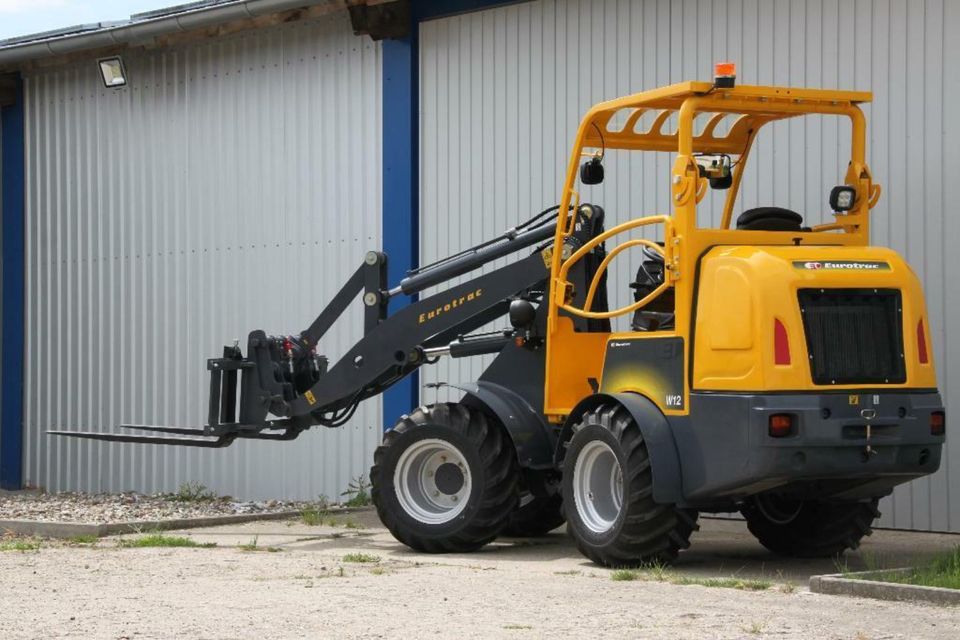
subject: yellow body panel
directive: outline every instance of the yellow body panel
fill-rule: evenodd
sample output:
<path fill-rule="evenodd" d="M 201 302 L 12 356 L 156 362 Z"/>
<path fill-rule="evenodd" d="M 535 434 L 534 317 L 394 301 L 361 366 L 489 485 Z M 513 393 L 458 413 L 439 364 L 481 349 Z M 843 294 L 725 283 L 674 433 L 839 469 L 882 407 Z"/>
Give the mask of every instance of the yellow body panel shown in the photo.
<path fill-rule="evenodd" d="M 673 337 L 683 340 L 683 409 L 672 409 L 639 379 L 617 383 L 606 381 L 605 388 L 635 391 L 648 396 L 667 414 L 688 412 L 691 387 L 696 390 L 760 391 L 815 390 L 806 360 L 806 348 L 796 291 L 806 286 L 900 288 L 903 301 L 903 329 L 907 382 L 889 388 L 934 388 L 936 383 L 933 363 L 919 365 L 916 350 L 917 321 L 925 314 L 921 286 L 904 261 L 891 250 L 868 247 L 869 213 L 881 194 L 866 164 L 866 123 L 858 104 L 872 100 L 868 92 L 749 86 L 718 88 L 707 82 L 685 82 L 597 104 L 585 115 L 577 131 L 560 200 L 560 212 L 580 203 L 575 187 L 580 161 L 609 149 L 675 152 L 676 156 L 669 177 L 672 212 L 646 212 L 607 231 L 602 240 L 608 242 L 607 255 L 621 253 L 619 233 L 650 225 L 661 225 L 666 272 L 662 289 L 674 287 L 676 330 L 619 334 L 574 332 L 568 316 L 614 317 L 632 312 L 650 300 L 600 314 L 572 307 L 567 272 L 590 248 L 564 254 L 563 244 L 572 231 L 573 216 L 560 217 L 549 260 L 551 269 L 544 413 L 553 421 L 561 422 L 579 401 L 593 392 L 589 379 L 601 380 L 608 342 Z M 848 118 L 851 123 L 850 157 L 844 182 L 856 190 L 855 204 L 832 223 L 800 233 L 730 229 L 732 214 L 752 143 L 760 129 L 769 122 L 810 114 L 825 114 Z M 720 228 L 697 228 L 697 206 L 707 187 L 696 162 L 696 153 L 737 155 Z M 887 260 L 892 269 L 882 273 L 827 271 L 805 273 L 791 266 L 794 260 L 835 260 Z M 776 316 L 787 328 L 792 358 L 791 366 L 773 365 L 773 320 Z M 657 114 L 647 130 L 639 129 L 640 118 L 653 109 Z M 670 131 L 665 123 L 673 117 L 678 125 Z M 724 129 L 717 125 L 727 117 L 733 118 Z"/>
<path fill-rule="evenodd" d="M 693 389 L 698 390 L 723 391 L 806 391 L 832 389 L 856 389 L 864 385 L 816 385 L 812 382 L 802 318 L 797 296 L 800 289 L 872 288 L 900 290 L 902 298 L 903 342 L 907 378 L 903 384 L 883 384 L 883 388 L 934 388 L 936 383 L 933 361 L 920 365 L 917 349 L 917 326 L 926 313 L 919 280 L 898 254 L 886 248 L 868 247 L 782 247 L 740 246 L 713 248 L 702 260 L 698 291 L 693 353 Z M 890 266 L 889 270 L 871 271 L 797 268 L 795 262 L 825 265 L 851 261 L 883 262 Z M 780 320 L 786 328 L 791 358 L 789 366 L 774 364 L 774 319 Z"/>

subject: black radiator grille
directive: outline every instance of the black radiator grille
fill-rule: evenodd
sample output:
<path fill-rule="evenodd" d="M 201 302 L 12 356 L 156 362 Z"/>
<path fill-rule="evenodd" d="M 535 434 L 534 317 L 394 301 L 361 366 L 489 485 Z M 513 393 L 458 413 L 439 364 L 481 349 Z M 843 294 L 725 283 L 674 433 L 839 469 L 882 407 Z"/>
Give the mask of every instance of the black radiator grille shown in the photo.
<path fill-rule="evenodd" d="M 805 289 L 798 292 L 799 302 L 803 318 L 812 377 L 815 384 L 869 384 L 904 383 L 906 378 L 902 344 L 901 296 L 897 289 Z"/>

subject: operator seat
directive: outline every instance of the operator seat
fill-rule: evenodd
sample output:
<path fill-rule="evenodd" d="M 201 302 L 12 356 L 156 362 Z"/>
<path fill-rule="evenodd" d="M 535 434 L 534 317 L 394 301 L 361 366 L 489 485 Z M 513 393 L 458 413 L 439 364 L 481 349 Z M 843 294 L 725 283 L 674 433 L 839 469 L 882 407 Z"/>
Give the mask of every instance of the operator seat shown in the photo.
<path fill-rule="evenodd" d="M 778 207 L 757 207 L 745 211 L 737 218 L 736 228 L 740 230 L 781 231 L 793 231 L 800 232 L 805 230 L 802 226 L 803 219 L 801 215 L 789 209 Z"/>
<path fill-rule="evenodd" d="M 605 211 L 600 205 L 584 203 L 579 208 L 576 227 L 574 233 L 574 242 L 581 246 L 604 232 Z M 586 254 L 583 259 L 584 271 L 584 281 L 582 287 L 584 293 L 592 281 L 606 255 L 605 241 L 599 245 L 592 251 Z M 590 312 L 605 312 L 609 310 L 608 301 L 607 275 L 605 271 L 601 276 Z M 610 333 L 611 329 L 610 319 L 596 319 L 592 318 L 586 320 L 586 331 L 591 332 Z"/>
<path fill-rule="evenodd" d="M 646 331 L 667 330 L 674 329 L 675 299 L 673 287 L 667 289 L 659 296 L 643 307 L 634 312 L 631 326 L 634 331 Z M 636 281 L 629 285 L 634 291 L 633 295 L 635 303 L 644 298 L 664 282 L 664 258 L 660 253 L 649 247 L 644 246 L 642 250 L 642 260 L 636 276 Z"/>

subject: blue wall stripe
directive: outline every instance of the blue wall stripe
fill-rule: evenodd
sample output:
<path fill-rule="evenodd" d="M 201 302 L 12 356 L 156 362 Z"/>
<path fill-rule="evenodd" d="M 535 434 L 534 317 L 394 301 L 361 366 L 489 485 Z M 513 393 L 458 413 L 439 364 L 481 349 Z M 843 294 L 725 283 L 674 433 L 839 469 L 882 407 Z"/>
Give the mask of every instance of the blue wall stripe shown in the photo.
<path fill-rule="evenodd" d="M 0 344 L 2 363 L 2 379 L 0 383 L 0 489 L 21 489 L 23 474 L 23 395 L 24 319 L 24 220 L 25 210 L 24 149 L 24 108 L 22 79 L 16 79 L 15 104 L 0 109 L 0 126 L 2 130 L 2 175 L 2 202 L 0 208 L 2 215 L 2 230 L 0 234 L 0 259 L 2 263 L 2 340 Z"/>
<path fill-rule="evenodd" d="M 383 248 L 388 257 L 388 282 L 394 287 L 408 271 L 418 265 L 419 251 L 419 221 L 418 198 L 419 194 L 418 151 L 418 57 L 416 28 L 414 23 L 410 36 L 401 40 L 384 40 L 382 48 L 382 160 L 382 224 Z M 419 403 L 419 375 L 415 373 L 393 385 L 383 396 L 383 425 L 385 430 L 392 426 L 398 417 L 408 412 Z M 407 298 L 401 295 L 390 301 L 390 311 L 394 312 L 409 303 Z"/>
<path fill-rule="evenodd" d="M 388 281 L 394 287 L 408 270 L 418 265 L 419 255 L 419 23 L 424 20 L 512 3 L 516 0 L 413 0 L 412 5 L 412 22 L 409 36 L 403 39 L 382 41 L 382 176 L 383 184 L 382 215 L 383 249 L 388 256 Z M 414 373 L 388 389 L 383 395 L 383 421 L 385 430 L 391 427 L 398 418 L 419 404 L 419 375 Z M 390 303 L 391 314 L 410 302 L 400 295 Z"/>

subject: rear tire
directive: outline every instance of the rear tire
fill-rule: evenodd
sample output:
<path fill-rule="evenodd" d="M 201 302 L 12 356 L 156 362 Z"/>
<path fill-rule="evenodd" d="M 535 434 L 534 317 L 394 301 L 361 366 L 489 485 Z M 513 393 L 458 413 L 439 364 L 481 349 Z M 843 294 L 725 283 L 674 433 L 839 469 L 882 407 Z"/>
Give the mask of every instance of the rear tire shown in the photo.
<path fill-rule="evenodd" d="M 697 529 L 698 511 L 678 508 L 671 504 L 658 504 L 653 500 L 651 461 L 640 430 L 628 411 L 619 405 L 607 404 L 585 413 L 576 425 L 565 456 L 563 474 L 563 501 L 569 530 L 580 552 L 597 564 L 614 567 L 635 566 L 650 563 L 669 563 L 676 558 L 680 550 L 688 547 L 690 534 Z"/>
<path fill-rule="evenodd" d="M 370 473 L 373 500 L 380 519 L 397 540 L 418 551 L 432 553 L 470 552 L 494 540 L 506 525 L 517 503 L 519 471 L 512 444 L 502 428 L 483 414 L 456 403 L 441 403 L 419 408 L 408 416 L 403 416 L 393 429 L 385 433 L 383 444 L 377 448 Z"/>
<path fill-rule="evenodd" d="M 753 497 L 740 509 L 750 531 L 764 547 L 780 555 L 802 558 L 821 558 L 838 556 L 846 551 L 858 548 L 862 538 L 872 533 L 872 522 L 881 515 L 877 508 L 879 499 L 875 498 L 865 502 L 829 502 L 817 500 L 793 500 L 773 494 Z"/>

